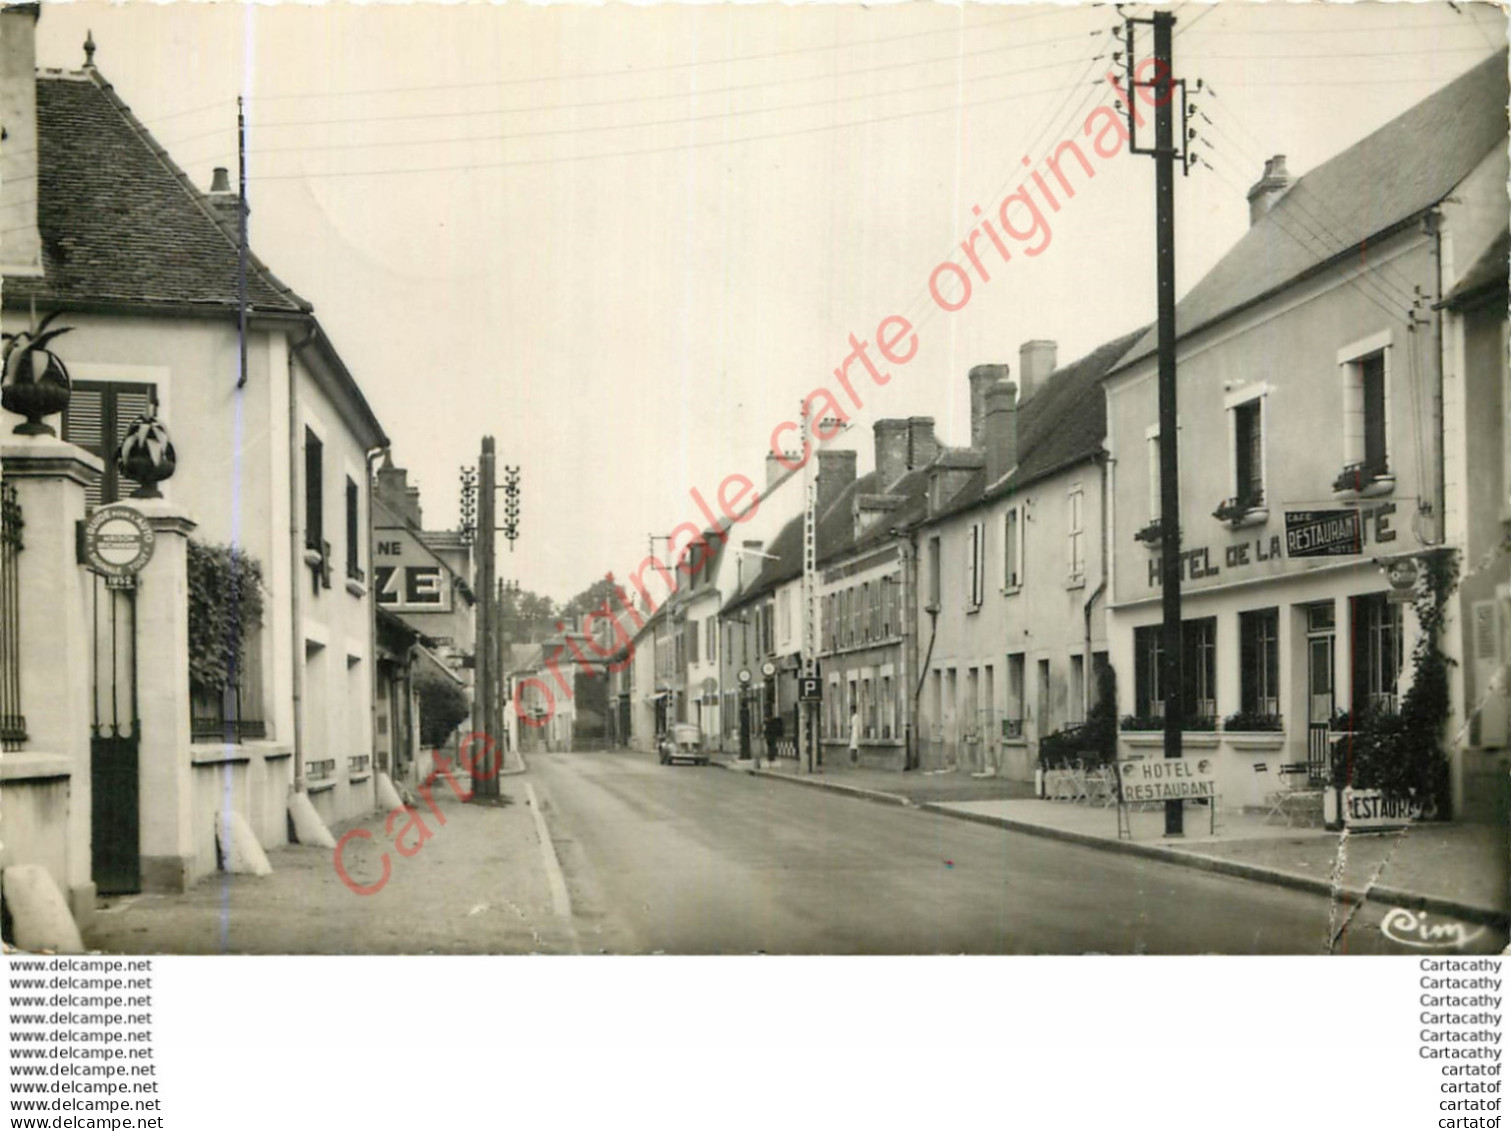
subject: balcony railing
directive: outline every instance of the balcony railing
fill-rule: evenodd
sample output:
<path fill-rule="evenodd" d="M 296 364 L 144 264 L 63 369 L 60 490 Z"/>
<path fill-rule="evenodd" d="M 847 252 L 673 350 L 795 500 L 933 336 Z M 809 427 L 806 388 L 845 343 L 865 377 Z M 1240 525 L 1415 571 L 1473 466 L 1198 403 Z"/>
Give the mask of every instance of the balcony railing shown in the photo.
<path fill-rule="evenodd" d="M 264 721 L 254 717 L 247 704 L 252 697 L 244 695 L 240 688 L 229 688 L 222 692 L 191 685 L 191 741 L 236 743 L 267 738 L 267 729 Z"/>

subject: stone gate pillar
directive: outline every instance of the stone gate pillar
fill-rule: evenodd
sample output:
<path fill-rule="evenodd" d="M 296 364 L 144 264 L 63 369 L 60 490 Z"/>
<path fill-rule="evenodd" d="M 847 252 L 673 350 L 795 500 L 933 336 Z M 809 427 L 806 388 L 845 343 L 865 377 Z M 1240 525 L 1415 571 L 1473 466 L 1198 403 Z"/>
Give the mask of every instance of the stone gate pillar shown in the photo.
<path fill-rule="evenodd" d="M 99 477 L 103 464 L 86 450 L 52 437 L 7 435 L 0 439 L 0 478 L 15 486 L 21 510 L 23 548 L 15 558 L 20 598 L 19 616 L 20 690 L 27 737 L 21 749 L 0 756 L 0 786 L 5 817 L 3 864 L 42 864 L 68 899 L 75 921 L 84 929 L 93 915 L 95 903 L 91 853 L 91 752 L 92 576 L 77 562 L 76 529 L 85 512 L 85 486 Z"/>
<path fill-rule="evenodd" d="M 187 540 L 196 525 L 184 510 L 162 499 L 124 499 L 147 518 L 155 533 L 154 555 L 137 580 L 137 687 L 142 736 L 139 757 L 139 796 L 141 865 L 144 890 L 182 891 L 193 881 L 194 835 L 193 825 L 188 617 Z"/>

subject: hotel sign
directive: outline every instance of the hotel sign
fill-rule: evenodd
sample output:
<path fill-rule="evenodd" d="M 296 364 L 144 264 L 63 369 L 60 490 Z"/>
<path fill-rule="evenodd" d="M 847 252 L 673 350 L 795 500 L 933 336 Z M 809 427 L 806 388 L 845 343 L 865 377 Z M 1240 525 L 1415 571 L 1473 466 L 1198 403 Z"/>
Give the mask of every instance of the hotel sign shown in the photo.
<path fill-rule="evenodd" d="M 1286 555 L 1290 558 L 1306 558 L 1361 554 L 1363 549 L 1363 531 L 1360 513 L 1355 509 L 1288 512 L 1285 513 L 1286 536 Z"/>
<path fill-rule="evenodd" d="M 1195 798 L 1215 798 L 1217 792 L 1214 765 L 1210 758 L 1156 758 L 1123 760 L 1117 764 L 1124 804 L 1139 802 L 1157 802 Z"/>

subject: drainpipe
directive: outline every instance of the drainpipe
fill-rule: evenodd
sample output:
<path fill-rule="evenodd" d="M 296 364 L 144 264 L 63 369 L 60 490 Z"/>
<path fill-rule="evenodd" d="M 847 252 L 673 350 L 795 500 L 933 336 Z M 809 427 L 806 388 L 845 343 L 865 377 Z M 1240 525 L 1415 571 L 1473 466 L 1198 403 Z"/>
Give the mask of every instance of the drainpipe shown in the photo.
<path fill-rule="evenodd" d="M 373 488 L 373 466 L 375 458 L 388 455 L 390 450 L 388 446 L 370 449 L 366 454 L 366 543 L 369 566 L 367 579 L 369 644 L 370 689 L 369 720 L 370 724 L 369 739 L 371 766 L 375 783 L 378 764 L 376 736 L 377 708 L 379 689 L 376 648 L 376 614 L 375 571 L 373 565 L 372 548 L 374 543 Z"/>
<path fill-rule="evenodd" d="M 314 340 L 317 331 L 312 321 L 305 336 L 300 341 L 291 344 L 287 355 L 289 454 L 289 549 L 292 568 L 290 589 L 293 727 L 294 791 L 301 794 L 306 792 L 305 759 L 302 724 L 304 671 L 304 653 L 300 572 L 304 566 L 299 513 L 300 453 L 302 449 L 298 432 L 296 356 Z"/>
<path fill-rule="evenodd" d="M 1433 509 L 1433 539 L 1423 539 L 1425 544 L 1443 546 L 1447 539 L 1446 512 L 1446 446 L 1443 440 L 1446 419 L 1444 399 L 1447 341 L 1442 304 L 1447 289 L 1445 282 L 1455 265 L 1450 262 L 1454 249 L 1451 238 L 1445 242 L 1443 213 L 1436 209 L 1427 214 L 1427 229 L 1433 238 L 1435 289 L 1432 303 L 1435 365 L 1432 376 L 1432 394 L 1433 418 L 1429 434 L 1434 437 L 1433 466 L 1434 480 L 1431 498 Z"/>
<path fill-rule="evenodd" d="M 1095 457 L 1099 470 L 1099 488 L 1100 492 L 1099 515 L 1100 538 L 1099 583 L 1086 600 L 1083 607 L 1085 651 L 1085 665 L 1083 681 L 1083 723 L 1088 719 L 1092 700 L 1092 686 L 1095 676 L 1093 658 L 1093 647 L 1091 623 L 1093 606 L 1103 595 L 1107 589 L 1108 541 L 1109 543 L 1107 505 L 1109 496 L 1107 459 L 1105 453 L 1098 453 Z"/>

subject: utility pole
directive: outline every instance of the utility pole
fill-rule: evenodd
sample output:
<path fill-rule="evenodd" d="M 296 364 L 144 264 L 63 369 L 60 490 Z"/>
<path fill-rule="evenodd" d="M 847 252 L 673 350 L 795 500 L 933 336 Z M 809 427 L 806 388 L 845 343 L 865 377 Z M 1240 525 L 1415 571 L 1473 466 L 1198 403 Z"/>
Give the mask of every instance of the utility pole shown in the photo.
<path fill-rule="evenodd" d="M 1177 158 L 1185 172 L 1189 166 L 1185 135 L 1184 82 L 1173 78 L 1172 41 L 1173 13 L 1161 10 L 1148 19 L 1125 20 L 1128 120 L 1132 152 L 1154 156 L 1156 169 L 1157 315 L 1159 453 L 1160 457 L 1162 642 L 1160 672 L 1163 695 L 1164 757 L 1182 757 L 1181 611 L 1181 571 L 1178 470 L 1178 424 L 1176 372 L 1174 171 Z M 1155 91 L 1155 144 L 1152 150 L 1139 148 L 1136 129 L 1140 116 L 1137 101 L 1144 86 Z M 1134 44 L 1135 26 L 1153 24 L 1153 82 L 1138 82 Z M 1169 800 L 1165 806 L 1165 836 L 1183 836 L 1183 800 Z M 1177 86 L 1183 103 L 1182 134 L 1178 145 L 1174 128 L 1174 103 Z"/>
<path fill-rule="evenodd" d="M 498 779 L 494 746 L 496 740 L 498 663 L 495 642 L 498 630 L 495 616 L 498 604 L 495 588 L 495 447 L 493 436 L 483 436 L 478 467 L 478 573 L 476 591 L 479 601 L 476 651 L 475 722 L 487 738 L 480 751 L 476 742 L 471 744 L 470 756 L 478 772 L 473 773 L 472 789 L 475 796 L 492 798 L 498 795 Z"/>
<path fill-rule="evenodd" d="M 804 454 L 804 532 L 801 593 L 803 628 L 802 651 L 802 675 L 806 678 L 817 677 L 816 578 L 816 518 L 818 485 L 813 466 L 818 454 L 812 449 L 813 423 L 807 400 L 802 405 L 802 450 Z M 817 739 L 816 730 L 817 714 L 814 703 L 800 696 L 801 723 L 799 765 L 802 772 L 813 773 Z"/>

